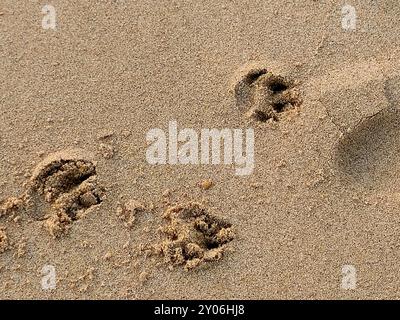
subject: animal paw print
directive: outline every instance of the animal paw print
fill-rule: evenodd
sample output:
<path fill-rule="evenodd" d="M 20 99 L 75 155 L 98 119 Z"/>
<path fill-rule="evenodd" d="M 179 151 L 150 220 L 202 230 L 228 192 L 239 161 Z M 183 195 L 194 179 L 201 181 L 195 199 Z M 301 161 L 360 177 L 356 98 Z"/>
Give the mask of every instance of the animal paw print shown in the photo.
<path fill-rule="evenodd" d="M 97 182 L 96 164 L 89 160 L 79 150 L 72 150 L 70 151 L 62 151 L 51 155 L 42 162 L 36 169 L 31 179 L 31 184 L 29 192 L 29 197 L 32 201 L 37 193 L 40 195 L 43 202 L 47 204 L 48 209 L 43 212 L 37 209 L 33 211 L 39 212 L 38 220 L 45 220 L 45 224 L 50 233 L 56 237 L 60 235 L 69 228 L 73 222 L 80 219 L 88 209 L 101 203 L 104 195 L 104 189 Z"/>
<path fill-rule="evenodd" d="M 164 260 L 172 266 L 177 265 L 182 265 L 186 271 L 198 267 L 204 263 L 220 260 L 227 250 L 229 242 L 233 240 L 235 235 L 231 224 L 209 213 L 208 210 L 197 203 L 187 203 L 169 208 L 165 213 L 164 217 L 168 223 L 161 227 L 160 230 L 164 237 L 164 241 L 156 247 L 158 253 L 164 256 Z"/>
<path fill-rule="evenodd" d="M 276 75 L 264 68 L 255 68 L 246 73 L 237 83 L 235 87 L 235 94 L 237 105 L 240 110 L 245 112 L 246 116 L 256 121 L 262 122 L 273 121 L 277 121 L 281 120 L 282 116 L 288 112 L 298 109 L 302 102 L 299 91 L 296 86 L 295 82 L 279 75 Z"/>

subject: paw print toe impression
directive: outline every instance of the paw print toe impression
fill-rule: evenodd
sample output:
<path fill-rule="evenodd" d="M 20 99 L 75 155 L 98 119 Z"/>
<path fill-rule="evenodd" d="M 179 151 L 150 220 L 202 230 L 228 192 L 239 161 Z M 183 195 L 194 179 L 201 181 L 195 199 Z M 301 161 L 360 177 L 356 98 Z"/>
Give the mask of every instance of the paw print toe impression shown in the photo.
<path fill-rule="evenodd" d="M 244 111 L 246 116 L 258 122 L 279 121 L 289 112 L 297 109 L 301 104 L 301 100 L 299 91 L 295 84 L 295 82 L 280 75 L 276 75 L 264 69 L 253 69 L 240 79 L 235 86 L 235 96 L 239 110 Z"/>

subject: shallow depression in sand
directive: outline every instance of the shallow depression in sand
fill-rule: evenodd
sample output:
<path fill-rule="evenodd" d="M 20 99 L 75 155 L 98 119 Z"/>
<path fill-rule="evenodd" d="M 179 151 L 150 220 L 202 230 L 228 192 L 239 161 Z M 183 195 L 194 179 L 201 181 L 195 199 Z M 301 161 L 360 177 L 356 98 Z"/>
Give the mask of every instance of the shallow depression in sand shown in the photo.
<path fill-rule="evenodd" d="M 182 265 L 187 270 L 192 269 L 206 262 L 216 261 L 221 259 L 227 248 L 228 243 L 234 239 L 235 235 L 231 224 L 209 213 L 208 210 L 197 203 L 186 203 L 188 204 L 178 205 L 170 208 L 165 212 L 164 217 L 168 222 L 159 229 L 165 240 L 158 247 L 159 253 L 163 255 L 166 262 L 172 265 Z"/>
<path fill-rule="evenodd" d="M 392 110 L 386 110 L 373 117 L 365 120 L 358 126 L 343 136 L 337 146 L 335 158 L 339 170 L 355 182 L 359 183 L 372 190 L 387 190 L 391 189 L 394 191 L 399 190 L 396 186 L 400 185 L 400 145 L 398 138 L 400 131 L 400 111 Z"/>
<path fill-rule="evenodd" d="M 52 154 L 42 161 L 35 169 L 30 182 L 29 197 L 34 208 L 29 211 L 34 212 L 33 217 L 38 220 L 46 220 L 46 224 L 49 230 L 53 235 L 57 236 L 67 229 L 72 222 L 81 218 L 85 211 L 92 207 L 101 203 L 104 193 L 104 189 L 98 185 L 97 180 L 96 165 L 83 150 L 66 150 Z"/>
<path fill-rule="evenodd" d="M 236 81 L 234 88 L 234 92 L 236 101 L 236 105 L 240 111 L 245 112 L 247 117 L 259 122 L 266 122 L 269 120 L 276 121 L 280 121 L 285 113 L 291 110 L 295 110 L 300 106 L 302 102 L 299 91 L 294 81 L 283 76 L 273 73 L 266 68 L 258 67 L 249 67 L 248 70 L 243 70 L 241 75 Z"/>

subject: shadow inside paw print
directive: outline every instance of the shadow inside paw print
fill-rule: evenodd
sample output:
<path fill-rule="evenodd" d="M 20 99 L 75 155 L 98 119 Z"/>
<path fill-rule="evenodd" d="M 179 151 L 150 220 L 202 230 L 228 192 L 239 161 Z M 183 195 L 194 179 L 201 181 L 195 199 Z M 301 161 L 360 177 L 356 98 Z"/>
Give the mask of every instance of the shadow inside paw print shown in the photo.
<path fill-rule="evenodd" d="M 281 119 L 282 115 L 291 110 L 297 109 L 301 104 L 300 94 L 294 82 L 282 76 L 273 74 L 265 69 L 252 69 L 243 77 L 238 81 L 235 87 L 235 93 L 237 104 L 240 110 L 245 111 L 247 117 L 260 122 L 267 122 L 268 120 L 277 121 Z"/>

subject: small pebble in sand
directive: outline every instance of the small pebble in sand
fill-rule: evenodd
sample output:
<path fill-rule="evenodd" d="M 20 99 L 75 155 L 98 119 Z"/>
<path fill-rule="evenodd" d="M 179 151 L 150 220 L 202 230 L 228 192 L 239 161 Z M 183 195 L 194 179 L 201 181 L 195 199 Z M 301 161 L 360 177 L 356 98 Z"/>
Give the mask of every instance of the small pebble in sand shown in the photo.
<path fill-rule="evenodd" d="M 206 179 L 202 181 L 199 184 L 200 188 L 204 190 L 208 190 L 214 186 L 214 182 L 210 179 Z"/>

